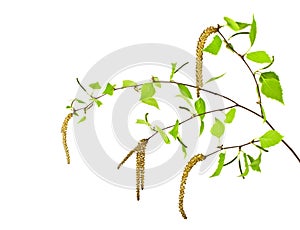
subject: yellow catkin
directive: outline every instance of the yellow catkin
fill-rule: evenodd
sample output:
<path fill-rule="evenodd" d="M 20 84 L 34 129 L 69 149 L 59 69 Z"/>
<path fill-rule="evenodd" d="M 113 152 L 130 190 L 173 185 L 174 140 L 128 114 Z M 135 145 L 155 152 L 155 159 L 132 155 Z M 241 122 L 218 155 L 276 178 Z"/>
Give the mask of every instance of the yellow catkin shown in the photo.
<path fill-rule="evenodd" d="M 141 154 L 142 153 L 138 152 L 136 154 L 136 193 L 137 199 L 139 202 L 140 198 L 140 192 L 141 176 Z"/>
<path fill-rule="evenodd" d="M 206 157 L 202 154 L 198 154 L 194 156 L 190 159 L 190 160 L 185 167 L 182 177 L 180 186 L 179 201 L 179 210 L 181 214 L 184 219 L 187 219 L 187 217 L 184 210 L 183 205 L 184 196 L 185 192 L 185 186 L 187 179 L 189 173 L 193 167 L 194 166 L 200 161 L 203 161 L 205 158 Z"/>
<path fill-rule="evenodd" d="M 219 28 L 211 26 L 204 30 L 200 36 L 197 44 L 196 55 L 196 77 L 197 97 L 200 97 L 200 90 L 203 86 L 202 67 L 203 63 L 203 49 L 207 39 L 210 35 L 217 32 Z"/>
<path fill-rule="evenodd" d="M 118 166 L 117 169 L 121 169 L 120 168 L 129 158 L 135 151 L 135 149 L 131 151 L 130 151 Z"/>
<path fill-rule="evenodd" d="M 144 189 L 144 185 L 145 169 L 145 152 L 141 152 L 140 155 L 141 159 L 140 164 L 140 169 L 141 173 L 140 171 L 141 176 L 140 174 L 141 178 L 141 183 L 140 181 L 141 185 L 141 189 L 143 190 Z"/>
<path fill-rule="evenodd" d="M 61 128 L 62 137 L 62 141 L 64 148 L 66 156 L 67 162 L 69 165 L 70 163 L 70 156 L 68 147 L 67 142 L 67 133 L 68 123 L 71 118 L 72 118 L 73 114 L 71 113 L 69 113 L 64 120 L 64 121 Z"/>

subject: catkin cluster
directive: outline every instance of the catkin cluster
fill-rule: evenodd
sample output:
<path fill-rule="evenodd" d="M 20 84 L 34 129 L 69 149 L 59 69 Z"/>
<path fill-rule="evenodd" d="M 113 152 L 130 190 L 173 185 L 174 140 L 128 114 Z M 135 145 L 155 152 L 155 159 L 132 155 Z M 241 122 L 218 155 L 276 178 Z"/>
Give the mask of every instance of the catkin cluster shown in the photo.
<path fill-rule="evenodd" d="M 144 190 L 144 185 L 145 165 L 145 152 L 148 141 L 147 139 L 144 139 L 140 140 L 137 146 L 127 154 L 127 155 L 118 166 L 117 168 L 119 169 L 128 159 L 133 153 L 136 153 L 136 190 L 137 200 L 141 199 L 140 198 L 140 189 Z"/>
<path fill-rule="evenodd" d="M 71 118 L 72 118 L 73 114 L 71 113 L 69 113 L 64 120 L 64 121 L 61 128 L 62 137 L 62 141 L 66 155 L 67 163 L 70 164 L 70 156 L 68 147 L 67 142 L 67 133 L 68 123 Z"/>
<path fill-rule="evenodd" d="M 194 156 L 193 156 L 185 167 L 182 177 L 180 186 L 179 201 L 179 210 L 181 213 L 183 218 L 186 219 L 187 219 L 187 217 L 184 210 L 183 205 L 184 196 L 185 192 L 185 187 L 187 179 L 189 173 L 195 164 L 196 165 L 199 161 L 203 161 L 205 158 L 206 157 L 202 154 L 198 154 Z"/>
<path fill-rule="evenodd" d="M 200 95 L 200 90 L 203 86 L 202 68 L 203 62 L 203 49 L 207 39 L 210 35 L 217 32 L 219 28 L 211 26 L 204 30 L 200 36 L 197 44 L 196 55 L 196 77 L 197 97 L 201 96 Z"/>

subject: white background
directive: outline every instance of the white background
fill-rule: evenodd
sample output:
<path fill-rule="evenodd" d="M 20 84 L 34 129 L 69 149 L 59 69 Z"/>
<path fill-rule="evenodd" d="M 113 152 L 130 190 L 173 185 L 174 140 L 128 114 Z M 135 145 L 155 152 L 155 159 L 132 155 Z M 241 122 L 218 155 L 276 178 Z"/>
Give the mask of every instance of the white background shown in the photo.
<path fill-rule="evenodd" d="M 72 162 L 71 166 L 66 164 L 61 142 L 60 127 L 66 113 L 64 107 L 75 94 L 77 89 L 75 77 L 83 78 L 92 65 L 104 56 L 122 47 L 139 43 L 154 42 L 170 44 L 194 53 L 196 42 L 201 31 L 207 26 L 222 23 L 223 16 L 228 16 L 240 21 L 250 21 L 254 12 L 257 21 L 258 33 L 255 49 L 264 49 L 277 58 L 273 68 L 279 74 L 284 91 L 285 107 L 265 99 L 268 118 L 283 135 L 293 148 L 300 154 L 298 111 L 299 73 L 298 66 L 298 23 L 300 18 L 296 1 L 257 1 L 253 0 L 235 1 L 128 1 L 11 1 L 0 2 L 0 67 L 1 85 L 0 96 L 2 104 L 1 108 L 0 193 L 0 229 L 122 229 L 161 229 L 167 227 L 180 229 L 263 229 L 270 228 L 299 229 L 299 181 L 300 171 L 299 164 L 285 146 L 279 145 L 263 156 L 262 173 L 251 173 L 245 181 L 237 177 L 238 173 L 236 166 L 227 168 L 219 178 L 209 179 L 210 172 L 204 175 L 199 175 L 196 169 L 191 172 L 187 186 L 185 207 L 189 220 L 183 220 L 177 208 L 177 200 L 180 176 L 162 186 L 144 191 L 140 203 L 136 202 L 134 191 L 115 187 L 99 179 L 85 165 L 79 156 L 70 128 L 69 141 Z M 230 92 L 235 91 L 242 98 L 248 98 L 256 94 L 247 94 L 247 90 L 253 91 L 251 83 L 247 84 L 242 90 L 237 89 L 234 78 L 250 76 L 231 76 L 219 83 Z M 239 131 L 239 136 L 248 135 L 248 129 L 259 127 L 262 123 L 252 121 L 240 114 L 239 125 L 232 131 Z M 234 58 L 221 68 L 231 69 L 237 66 L 238 60 Z M 206 64 L 213 73 L 221 73 L 211 61 L 209 57 Z"/>

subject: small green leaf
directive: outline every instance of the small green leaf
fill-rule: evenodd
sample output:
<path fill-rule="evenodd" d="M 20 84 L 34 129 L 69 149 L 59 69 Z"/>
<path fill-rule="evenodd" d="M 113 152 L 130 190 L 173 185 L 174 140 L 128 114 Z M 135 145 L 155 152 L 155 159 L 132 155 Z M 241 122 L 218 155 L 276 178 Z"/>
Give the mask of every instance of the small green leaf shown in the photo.
<path fill-rule="evenodd" d="M 214 37 L 211 43 L 205 48 L 202 50 L 208 52 L 214 55 L 217 55 L 222 45 L 222 41 L 220 37 L 218 35 L 214 36 Z"/>
<path fill-rule="evenodd" d="M 209 80 L 204 83 L 206 84 L 210 82 L 214 81 L 224 76 L 226 74 L 224 73 L 220 75 L 219 76 L 210 78 Z"/>
<path fill-rule="evenodd" d="M 106 85 L 105 91 L 104 89 L 103 94 L 113 95 L 114 91 L 114 86 L 109 83 Z"/>
<path fill-rule="evenodd" d="M 153 84 L 154 83 L 145 83 L 142 85 L 141 92 L 141 96 L 140 100 L 148 98 L 151 98 L 155 93 L 156 92 L 154 87 Z"/>
<path fill-rule="evenodd" d="M 263 119 L 263 123 L 265 123 L 267 118 L 266 115 L 266 114 L 265 110 L 263 106 L 261 106 Z"/>
<path fill-rule="evenodd" d="M 154 98 L 150 97 L 148 98 L 141 99 L 141 103 L 142 102 L 149 105 L 156 107 L 158 110 L 159 108 L 158 103 L 157 102 Z"/>
<path fill-rule="evenodd" d="M 229 26 L 232 30 L 236 31 L 240 30 L 239 24 L 235 21 L 232 19 L 228 17 L 224 17 L 225 22 L 226 20 L 227 26 Z"/>
<path fill-rule="evenodd" d="M 206 115 L 202 113 L 205 113 L 206 111 L 206 106 L 205 101 L 201 98 L 199 98 L 196 102 L 195 100 L 194 106 L 197 113 L 199 114 L 203 114 L 201 115 L 200 115 L 200 119 L 203 120 L 205 116 Z"/>
<path fill-rule="evenodd" d="M 269 98 L 274 99 L 284 104 L 282 88 L 280 83 L 279 78 L 274 72 L 264 72 L 266 73 L 262 73 L 259 79 L 259 81 L 262 83 L 261 87 L 261 91 L 265 96 Z"/>
<path fill-rule="evenodd" d="M 78 122 L 78 124 L 84 122 L 86 120 L 86 116 L 83 116 Z"/>
<path fill-rule="evenodd" d="M 172 129 L 172 130 L 169 131 L 169 134 L 173 136 L 174 139 L 177 139 L 178 135 L 178 132 L 179 122 L 177 119 L 176 122 Z"/>
<path fill-rule="evenodd" d="M 92 98 L 92 99 L 97 105 L 99 108 L 102 104 L 102 102 L 95 98 Z"/>
<path fill-rule="evenodd" d="M 178 97 L 179 97 L 183 99 L 190 107 L 191 108 L 193 109 L 193 106 L 189 98 L 186 97 L 180 94 L 175 96 Z"/>
<path fill-rule="evenodd" d="M 248 53 L 246 56 L 248 59 L 254 62 L 259 63 L 271 63 L 272 61 L 272 60 L 268 54 L 264 51 L 256 51 L 254 52 Z"/>
<path fill-rule="evenodd" d="M 181 145 L 182 147 L 182 151 L 184 154 L 184 158 L 186 158 L 187 154 L 187 150 L 186 152 L 187 147 L 183 142 L 180 136 L 178 135 L 177 139 Z"/>
<path fill-rule="evenodd" d="M 237 109 L 233 108 L 232 109 L 231 108 L 227 114 L 226 112 L 226 117 L 224 121 L 226 123 L 232 123 L 232 121 L 233 121 L 235 117 L 236 110 Z"/>
<path fill-rule="evenodd" d="M 67 107 L 66 105 L 66 109 L 71 109 L 72 107 L 68 105 Z"/>
<path fill-rule="evenodd" d="M 136 82 L 129 80 L 123 80 L 123 84 L 122 87 L 126 87 L 135 86 L 138 84 Z"/>
<path fill-rule="evenodd" d="M 212 127 L 210 131 L 212 135 L 213 135 L 219 138 L 223 135 L 225 130 L 225 126 L 219 119 L 215 118 L 215 122 Z"/>
<path fill-rule="evenodd" d="M 239 30 L 241 30 L 249 26 L 250 24 L 242 22 L 235 22 L 238 24 L 239 28 Z"/>
<path fill-rule="evenodd" d="M 202 119 L 201 122 L 200 127 L 199 136 L 201 136 L 203 132 L 205 127 L 204 122 Z"/>
<path fill-rule="evenodd" d="M 225 153 L 220 153 L 219 156 L 218 164 L 217 168 L 214 173 L 209 177 L 212 177 L 219 176 L 222 170 L 224 164 L 225 158 Z"/>
<path fill-rule="evenodd" d="M 100 82 L 94 82 L 96 83 L 92 83 L 88 86 L 91 88 L 95 90 L 100 89 L 101 89 L 101 87 L 99 83 Z"/>
<path fill-rule="evenodd" d="M 243 154 L 244 160 L 245 168 L 244 172 L 239 176 L 241 177 L 246 177 L 248 175 L 249 171 L 249 166 L 246 153 Z"/>
<path fill-rule="evenodd" d="M 249 37 L 250 39 L 251 46 L 253 46 L 254 42 L 255 42 L 257 30 L 256 23 L 254 16 L 253 14 L 253 17 L 251 25 Z"/>
<path fill-rule="evenodd" d="M 190 99 L 192 99 L 192 96 L 189 90 L 186 86 L 182 84 L 178 84 L 179 89 L 182 95 Z"/>
<path fill-rule="evenodd" d="M 170 78 L 170 80 L 171 82 L 173 78 L 176 70 L 177 63 L 171 63 L 172 68 Z"/>
<path fill-rule="evenodd" d="M 160 81 L 158 77 L 152 76 L 152 81 L 154 82 L 154 86 L 159 87 L 157 88 L 161 88 L 161 83 L 158 81 Z"/>
<path fill-rule="evenodd" d="M 248 155 L 248 157 L 251 163 L 250 166 L 252 169 L 252 170 L 256 171 L 261 172 L 260 166 L 262 153 L 260 153 L 259 157 L 256 159 L 255 160 L 252 156 Z"/>
<path fill-rule="evenodd" d="M 167 135 L 160 127 L 156 126 L 156 129 L 159 133 L 166 144 L 170 144 L 170 141 Z"/>
<path fill-rule="evenodd" d="M 84 104 L 85 102 L 81 100 L 76 98 L 75 100 L 79 103 L 80 103 Z"/>
<path fill-rule="evenodd" d="M 283 138 L 283 136 L 278 132 L 274 130 L 270 130 L 267 132 L 259 138 L 261 145 L 262 148 L 267 148 L 275 145 L 279 143 Z"/>
<path fill-rule="evenodd" d="M 143 124 L 149 126 L 151 125 L 146 121 L 141 119 L 137 119 L 136 123 L 139 124 Z"/>

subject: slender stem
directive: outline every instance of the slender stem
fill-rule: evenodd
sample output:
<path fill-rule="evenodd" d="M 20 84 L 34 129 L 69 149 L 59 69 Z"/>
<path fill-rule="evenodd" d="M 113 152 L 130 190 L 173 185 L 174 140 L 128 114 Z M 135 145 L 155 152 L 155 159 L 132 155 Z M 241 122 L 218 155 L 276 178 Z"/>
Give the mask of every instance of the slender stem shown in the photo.
<path fill-rule="evenodd" d="M 243 62 L 244 63 L 251 74 L 255 83 L 256 87 L 256 89 L 258 97 L 258 101 L 257 103 L 259 104 L 261 113 L 261 116 L 264 117 L 263 107 L 262 104 L 262 100 L 260 91 L 258 83 L 254 72 L 249 65 L 245 59 L 245 56 L 239 53 L 231 46 L 231 49 L 236 55 L 240 57 Z M 229 43 L 222 33 L 221 33 L 219 29 L 218 32 L 223 39 L 226 44 L 229 45 L 230 45 Z"/>

